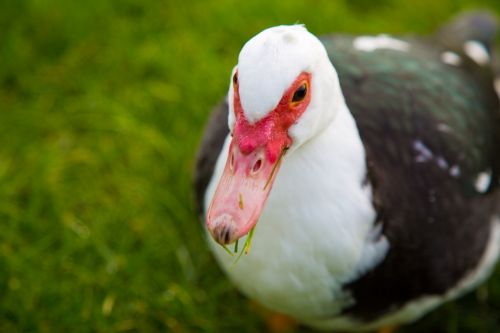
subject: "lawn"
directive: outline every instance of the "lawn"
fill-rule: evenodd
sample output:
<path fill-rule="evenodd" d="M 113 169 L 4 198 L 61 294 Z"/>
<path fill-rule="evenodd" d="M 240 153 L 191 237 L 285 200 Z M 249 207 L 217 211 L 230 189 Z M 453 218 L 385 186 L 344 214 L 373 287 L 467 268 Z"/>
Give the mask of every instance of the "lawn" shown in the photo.
<path fill-rule="evenodd" d="M 272 25 L 301 22 L 317 35 L 333 31 L 357 33 L 429 33 L 455 13 L 468 8 L 486 7 L 500 14 L 499 1 L 432 0 L 410 1 L 381 0 L 331 1 L 247 1 L 225 0 L 195 1 L 133 1 L 1 0 L 0 10 L 0 332 L 259 332 L 266 327 L 259 308 L 237 292 L 220 271 L 208 250 L 194 209 L 191 177 L 195 152 L 211 108 L 226 91 L 231 69 L 244 42 L 261 30 Z M 495 275 L 480 289 L 457 302 L 446 305 L 415 325 L 404 328 L 400 332 L 500 332 L 500 268 Z"/>

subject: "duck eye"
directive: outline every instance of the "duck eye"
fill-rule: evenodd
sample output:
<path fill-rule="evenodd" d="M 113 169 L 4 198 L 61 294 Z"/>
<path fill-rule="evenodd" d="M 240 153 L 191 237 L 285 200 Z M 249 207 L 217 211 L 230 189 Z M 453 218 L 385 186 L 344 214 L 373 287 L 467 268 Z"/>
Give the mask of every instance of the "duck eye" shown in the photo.
<path fill-rule="evenodd" d="M 237 71 L 233 76 L 233 85 L 237 85 L 238 83 L 238 78 Z"/>
<path fill-rule="evenodd" d="M 307 83 L 303 83 L 294 93 L 292 98 L 292 102 L 299 102 L 303 100 L 306 97 L 307 93 Z"/>

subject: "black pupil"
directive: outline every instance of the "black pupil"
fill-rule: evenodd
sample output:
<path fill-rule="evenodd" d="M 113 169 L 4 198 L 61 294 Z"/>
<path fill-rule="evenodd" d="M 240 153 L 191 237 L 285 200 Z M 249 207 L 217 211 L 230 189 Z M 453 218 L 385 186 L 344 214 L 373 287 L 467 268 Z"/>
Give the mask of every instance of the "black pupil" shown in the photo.
<path fill-rule="evenodd" d="M 238 83 L 238 79 L 237 74 L 236 72 L 233 77 L 233 84 L 237 85 L 236 84 Z"/>
<path fill-rule="evenodd" d="M 307 91 L 307 89 L 306 84 L 303 84 L 295 91 L 292 100 L 292 102 L 296 102 L 301 101 L 305 98 Z"/>

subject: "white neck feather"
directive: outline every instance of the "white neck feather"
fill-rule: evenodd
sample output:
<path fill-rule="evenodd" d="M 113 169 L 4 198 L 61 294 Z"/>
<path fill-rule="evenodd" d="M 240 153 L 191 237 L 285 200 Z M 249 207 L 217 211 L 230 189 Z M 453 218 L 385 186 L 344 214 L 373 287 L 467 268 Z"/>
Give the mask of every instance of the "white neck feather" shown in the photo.
<path fill-rule="evenodd" d="M 311 321 L 338 313 L 342 307 L 350 303 L 350 297 L 342 289 L 342 285 L 358 276 L 378 263 L 386 254 L 389 245 L 384 237 L 374 237 L 381 231 L 373 228 L 376 214 L 371 201 L 372 195 L 370 185 L 362 186 L 366 175 L 365 152 L 353 118 L 343 101 L 333 122 L 320 133 L 285 157 L 265 208 L 257 225 L 249 254 L 242 257 L 237 264 L 221 247 L 208 237 L 211 247 L 222 267 L 243 292 L 268 306 L 306 321 Z M 229 145 L 229 137 L 221 153 L 206 194 L 205 207 L 209 204 L 223 169 Z"/>

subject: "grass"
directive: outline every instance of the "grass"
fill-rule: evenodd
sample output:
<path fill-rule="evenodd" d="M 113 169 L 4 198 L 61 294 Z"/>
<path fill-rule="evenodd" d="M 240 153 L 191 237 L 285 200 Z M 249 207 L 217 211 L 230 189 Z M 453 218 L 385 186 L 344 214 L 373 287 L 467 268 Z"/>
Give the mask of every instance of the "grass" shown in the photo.
<path fill-rule="evenodd" d="M 467 8 L 488 7 L 500 15 L 500 3 L 496 1 L 435 0 L 411 1 L 382 0 L 330 1 L 237 1 L 233 0 L 187 1 L 124 1 L 2 0 L 0 9 L 0 332 L 255 332 L 264 330 L 264 322 L 258 311 L 226 279 L 209 253 L 193 208 L 191 188 L 191 173 L 195 151 L 211 107 L 226 91 L 231 69 L 244 42 L 265 27 L 286 23 L 303 22 L 313 32 L 319 34 L 333 31 L 350 32 L 428 33 L 453 14 Z M 500 329 L 500 273 L 497 269 L 497 274 L 481 289 L 458 302 L 449 304 L 401 332 L 494 332 Z"/>

